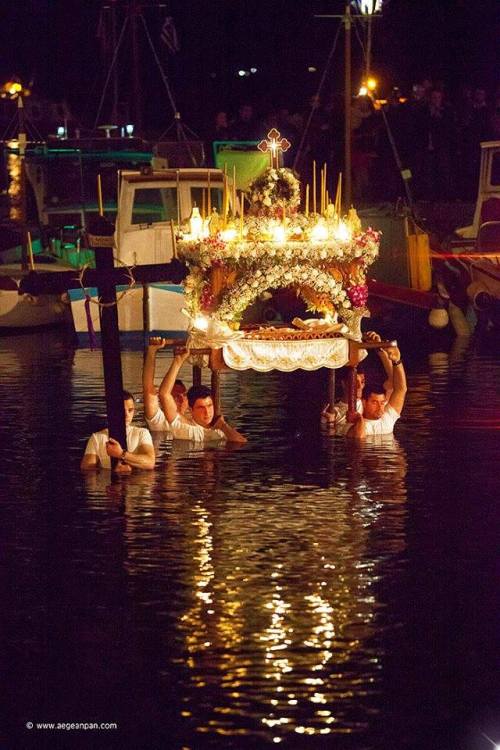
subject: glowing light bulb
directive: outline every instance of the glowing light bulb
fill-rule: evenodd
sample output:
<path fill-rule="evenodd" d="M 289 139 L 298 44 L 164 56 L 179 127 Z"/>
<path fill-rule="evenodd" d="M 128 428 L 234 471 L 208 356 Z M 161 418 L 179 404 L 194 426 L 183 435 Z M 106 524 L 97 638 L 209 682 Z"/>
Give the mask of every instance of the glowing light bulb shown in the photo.
<path fill-rule="evenodd" d="M 321 220 L 314 226 L 311 232 L 311 239 L 314 241 L 323 241 L 328 239 L 328 228 L 325 223 Z"/>
<path fill-rule="evenodd" d="M 209 322 L 208 318 L 200 314 L 195 317 L 193 321 L 193 327 L 199 330 L 206 331 L 207 331 L 209 323 Z"/>
<path fill-rule="evenodd" d="M 277 225 L 272 228 L 272 235 L 273 241 L 280 243 L 284 243 L 286 240 L 286 233 L 285 228 L 281 225 Z"/>
<path fill-rule="evenodd" d="M 197 206 L 193 206 L 191 215 L 190 220 L 190 233 L 195 240 L 200 239 L 202 233 L 203 225 L 203 221 Z"/>
<path fill-rule="evenodd" d="M 231 227 L 224 230 L 220 233 L 221 235 L 222 240 L 226 242 L 229 242 L 235 239 L 237 235 L 237 230 Z"/>
<path fill-rule="evenodd" d="M 351 239 L 351 234 L 347 225 L 342 219 L 334 231 L 334 235 L 335 239 L 342 241 L 347 241 Z"/>

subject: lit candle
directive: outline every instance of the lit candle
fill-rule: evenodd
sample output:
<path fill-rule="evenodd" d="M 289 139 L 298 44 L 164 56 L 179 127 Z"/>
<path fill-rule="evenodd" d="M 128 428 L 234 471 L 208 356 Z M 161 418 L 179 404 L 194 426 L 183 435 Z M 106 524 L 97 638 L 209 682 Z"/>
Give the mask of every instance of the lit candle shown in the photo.
<path fill-rule="evenodd" d="M 202 190 L 202 221 L 205 222 L 205 191 L 203 187 Z"/>
<path fill-rule="evenodd" d="M 180 174 L 178 168 L 176 171 L 176 192 L 177 214 L 177 222 L 179 228 L 180 226 L 180 194 L 179 196 L 180 190 Z"/>
<path fill-rule="evenodd" d="M 325 161 L 323 169 L 323 198 L 324 202 L 323 207 L 323 214 L 326 210 L 327 202 L 327 193 L 326 189 L 327 183 L 327 164 Z"/>
<path fill-rule="evenodd" d="M 27 235 L 27 241 L 28 253 L 30 270 L 34 270 L 35 267 L 34 262 L 33 250 L 32 243 L 31 234 L 28 230 Z"/>
<path fill-rule="evenodd" d="M 305 216 L 309 216 L 309 192 L 310 188 L 309 184 L 306 185 L 305 202 Z"/>
<path fill-rule="evenodd" d="M 172 242 L 172 254 L 173 258 L 177 258 L 176 241 L 175 231 L 174 227 L 174 223 L 172 219 L 170 221 L 171 236 Z"/>
<path fill-rule="evenodd" d="M 208 185 L 207 206 L 207 215 L 210 220 L 211 212 L 212 214 L 211 207 L 211 177 L 210 168 L 208 171 L 208 179 L 207 177 Z"/>
<path fill-rule="evenodd" d="M 316 162 L 317 161 L 313 160 L 313 198 L 312 202 L 313 206 L 313 214 L 316 214 Z"/>
<path fill-rule="evenodd" d="M 241 191 L 240 196 L 240 240 L 244 239 L 243 238 L 244 216 L 244 195 L 243 191 Z"/>
<path fill-rule="evenodd" d="M 225 162 L 224 166 L 223 181 L 223 226 L 225 230 L 227 221 L 227 209 L 228 197 L 227 192 L 228 194 L 227 185 L 227 165 Z"/>
<path fill-rule="evenodd" d="M 342 174 L 340 171 L 338 178 L 337 188 L 335 202 L 336 215 L 340 217 L 341 213 L 341 203 L 342 195 L 341 197 L 342 189 Z"/>
<path fill-rule="evenodd" d="M 99 173 L 97 176 L 97 187 L 98 207 L 99 215 L 102 216 L 104 215 L 103 202 L 102 193 L 101 176 Z"/>
<path fill-rule="evenodd" d="M 237 201 L 236 180 L 236 167 L 234 164 L 233 166 L 233 208 L 232 212 L 234 217 L 236 217 L 237 207 Z"/>

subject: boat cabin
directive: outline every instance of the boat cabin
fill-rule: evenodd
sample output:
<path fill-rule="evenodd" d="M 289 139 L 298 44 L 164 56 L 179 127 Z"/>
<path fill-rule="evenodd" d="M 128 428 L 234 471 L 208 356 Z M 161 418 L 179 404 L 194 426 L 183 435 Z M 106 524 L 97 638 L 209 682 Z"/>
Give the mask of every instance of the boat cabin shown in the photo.
<path fill-rule="evenodd" d="M 128 142 L 124 138 L 126 149 L 123 145 L 112 150 L 106 150 L 94 141 L 95 148 L 76 147 L 62 142 L 56 146 L 45 146 L 30 150 L 27 154 L 25 165 L 27 181 L 33 192 L 38 222 L 52 234 L 56 234 L 69 226 L 81 229 L 86 229 L 89 215 L 98 213 L 97 181 L 100 175 L 102 196 L 107 215 L 114 220 L 117 208 L 117 173 L 119 169 L 137 169 L 142 165 L 151 163 L 152 152 L 140 150 L 139 144 Z"/>
<path fill-rule="evenodd" d="M 175 169 L 132 171 L 121 171 L 120 176 L 120 188 L 115 240 L 119 261 L 129 265 L 140 264 L 163 263 L 170 261 L 174 255 L 172 222 L 178 227 L 190 218 L 193 207 L 197 206 L 201 212 L 208 211 L 208 204 L 222 214 L 223 187 L 224 173 L 219 169 L 184 168 L 186 169 Z M 210 186 L 210 201 L 208 197 L 208 186 Z M 227 177 L 229 186 L 233 183 Z"/>
<path fill-rule="evenodd" d="M 481 142 L 481 153 L 480 172 L 476 205 L 473 224 L 456 230 L 456 234 L 465 240 L 475 241 L 479 237 L 481 225 L 491 222 L 500 222 L 500 141 Z"/>

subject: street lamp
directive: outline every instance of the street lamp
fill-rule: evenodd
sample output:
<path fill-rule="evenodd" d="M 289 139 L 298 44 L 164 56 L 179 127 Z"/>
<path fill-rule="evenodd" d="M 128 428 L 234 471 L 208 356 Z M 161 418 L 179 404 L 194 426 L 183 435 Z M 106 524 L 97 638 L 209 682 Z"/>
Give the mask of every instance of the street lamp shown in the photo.
<path fill-rule="evenodd" d="M 366 35 L 365 58 L 365 81 L 370 77 L 371 64 L 372 29 L 372 17 L 380 13 L 381 13 L 383 0 L 351 0 L 352 4 L 362 21 L 366 23 Z"/>

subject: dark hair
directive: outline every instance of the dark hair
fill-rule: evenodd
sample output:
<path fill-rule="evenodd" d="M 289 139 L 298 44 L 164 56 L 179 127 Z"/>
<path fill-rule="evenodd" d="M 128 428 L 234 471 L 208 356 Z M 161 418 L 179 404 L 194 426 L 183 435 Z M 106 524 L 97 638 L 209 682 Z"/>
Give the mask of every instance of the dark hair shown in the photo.
<path fill-rule="evenodd" d="M 191 386 L 187 392 L 188 402 L 191 409 L 198 399 L 204 399 L 212 396 L 211 390 L 207 386 L 201 385 L 195 385 Z"/>
<path fill-rule="evenodd" d="M 368 399 L 371 394 L 381 395 L 385 395 L 385 390 L 383 385 L 370 383 L 371 384 L 367 384 L 363 387 L 362 394 L 362 399 Z"/>
<path fill-rule="evenodd" d="M 174 383 L 174 385 L 177 385 L 182 387 L 185 388 L 185 385 L 181 379 L 176 379 Z"/>
<path fill-rule="evenodd" d="M 123 400 L 133 400 L 135 404 L 135 399 L 134 395 L 130 392 L 126 390 L 123 390 Z"/>
<path fill-rule="evenodd" d="M 349 368 L 345 367 L 339 369 L 340 379 L 341 383 L 347 386 L 349 379 Z M 363 363 L 359 363 L 356 368 L 356 375 L 366 375 L 366 369 Z"/>

